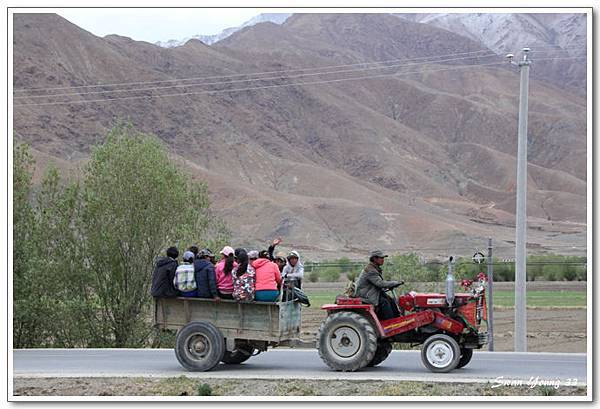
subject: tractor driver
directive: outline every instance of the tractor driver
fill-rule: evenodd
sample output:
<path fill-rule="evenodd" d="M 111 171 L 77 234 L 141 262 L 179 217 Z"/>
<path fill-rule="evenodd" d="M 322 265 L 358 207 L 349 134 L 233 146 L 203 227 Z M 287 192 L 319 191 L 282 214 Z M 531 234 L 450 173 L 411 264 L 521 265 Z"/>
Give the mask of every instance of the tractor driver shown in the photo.
<path fill-rule="evenodd" d="M 382 266 L 388 256 L 380 250 L 375 250 L 370 253 L 369 263 L 360 274 L 356 285 L 355 296 L 360 297 L 363 302 L 376 306 L 376 314 L 382 320 L 390 319 L 399 316 L 399 311 L 395 301 L 385 293 L 385 289 L 392 289 L 405 283 L 402 281 L 387 281 L 383 279 Z"/>

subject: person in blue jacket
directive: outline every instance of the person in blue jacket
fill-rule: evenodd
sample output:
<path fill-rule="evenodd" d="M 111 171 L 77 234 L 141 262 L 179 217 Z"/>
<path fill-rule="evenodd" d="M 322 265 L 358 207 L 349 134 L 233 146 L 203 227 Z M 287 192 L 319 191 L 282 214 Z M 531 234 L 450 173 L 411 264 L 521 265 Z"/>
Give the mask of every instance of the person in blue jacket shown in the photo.
<path fill-rule="evenodd" d="M 210 250 L 205 248 L 205 249 L 200 250 L 194 263 L 194 270 L 197 287 L 197 298 L 211 298 L 216 301 L 220 300 L 217 290 L 216 281 L 216 275 L 214 267 L 210 260 L 214 256 Z"/>

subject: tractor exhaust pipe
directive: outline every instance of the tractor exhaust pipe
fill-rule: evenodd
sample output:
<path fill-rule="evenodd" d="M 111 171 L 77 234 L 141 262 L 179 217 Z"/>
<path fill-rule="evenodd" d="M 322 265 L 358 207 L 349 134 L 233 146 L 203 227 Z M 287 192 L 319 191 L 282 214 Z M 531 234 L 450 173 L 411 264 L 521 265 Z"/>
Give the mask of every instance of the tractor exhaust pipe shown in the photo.
<path fill-rule="evenodd" d="M 448 271 L 446 281 L 446 300 L 449 306 L 452 307 L 455 298 L 454 287 L 454 278 L 453 271 L 454 261 L 454 257 L 450 256 L 448 264 Z"/>

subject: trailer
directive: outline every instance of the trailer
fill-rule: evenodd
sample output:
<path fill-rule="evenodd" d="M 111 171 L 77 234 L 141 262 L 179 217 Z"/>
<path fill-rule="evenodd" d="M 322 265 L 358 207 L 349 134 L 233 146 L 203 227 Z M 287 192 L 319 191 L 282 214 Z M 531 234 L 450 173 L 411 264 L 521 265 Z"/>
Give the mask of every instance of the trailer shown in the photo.
<path fill-rule="evenodd" d="M 159 329 L 177 331 L 175 353 L 178 360 L 185 369 L 192 371 L 209 371 L 221 362 L 232 365 L 242 363 L 252 356 L 265 351 L 270 347 L 290 346 L 299 341 L 301 322 L 301 305 L 297 300 L 284 302 L 241 302 L 230 300 L 219 300 L 184 297 L 175 298 L 155 298 L 154 325 Z"/>

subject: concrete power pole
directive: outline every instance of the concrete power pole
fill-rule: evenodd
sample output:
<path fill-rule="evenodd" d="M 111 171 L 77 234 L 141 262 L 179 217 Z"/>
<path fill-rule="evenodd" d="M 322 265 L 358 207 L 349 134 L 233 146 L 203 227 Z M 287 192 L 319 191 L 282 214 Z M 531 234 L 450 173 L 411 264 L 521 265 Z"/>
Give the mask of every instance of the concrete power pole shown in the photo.
<path fill-rule="evenodd" d="M 494 338 L 493 325 L 494 321 L 493 314 L 494 305 L 493 300 L 493 254 L 492 239 L 491 236 L 488 240 L 487 270 L 488 282 L 488 314 L 488 351 L 494 351 Z"/>
<path fill-rule="evenodd" d="M 517 176 L 516 219 L 515 282 L 515 315 L 514 348 L 516 352 L 527 352 L 527 344 L 526 277 L 526 239 L 527 216 L 526 210 L 527 182 L 527 136 L 529 73 L 530 60 L 528 58 L 529 48 L 523 48 L 523 58 L 517 64 L 520 70 L 520 95 L 519 108 L 518 131 Z M 512 54 L 507 56 L 512 63 Z"/>

